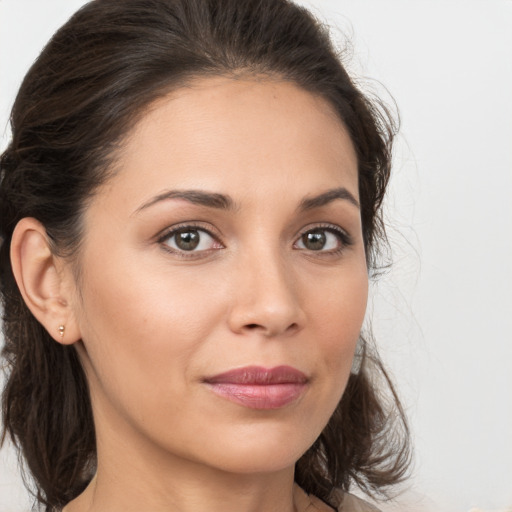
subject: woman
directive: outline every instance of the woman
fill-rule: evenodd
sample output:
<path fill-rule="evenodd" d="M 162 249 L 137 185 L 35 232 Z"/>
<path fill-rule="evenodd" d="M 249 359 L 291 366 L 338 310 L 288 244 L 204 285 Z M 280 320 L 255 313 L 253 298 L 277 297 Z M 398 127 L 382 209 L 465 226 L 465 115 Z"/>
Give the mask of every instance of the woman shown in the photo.
<path fill-rule="evenodd" d="M 5 430 L 19 448 L 37 485 L 37 500 L 49 511 L 276 511 L 373 510 L 347 493 L 353 484 L 372 494 L 380 494 L 403 478 L 408 462 L 405 418 L 385 372 L 361 334 L 369 279 L 383 234 L 379 211 L 390 172 L 390 153 L 394 127 L 384 110 L 369 102 L 353 84 L 336 55 L 322 26 L 306 11 L 285 0 L 96 0 L 83 7 L 52 39 L 25 78 L 12 111 L 12 142 L 1 158 L 1 279 L 8 378 L 3 403 Z"/>

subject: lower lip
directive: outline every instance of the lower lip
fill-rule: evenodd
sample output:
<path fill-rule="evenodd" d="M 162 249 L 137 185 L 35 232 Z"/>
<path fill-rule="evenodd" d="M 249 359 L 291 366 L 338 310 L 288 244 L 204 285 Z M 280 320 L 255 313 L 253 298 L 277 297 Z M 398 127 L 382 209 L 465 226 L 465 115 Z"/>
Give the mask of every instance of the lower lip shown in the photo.
<path fill-rule="evenodd" d="M 233 402 L 252 409 L 269 410 L 282 408 L 296 401 L 305 391 L 306 387 L 306 383 L 288 383 L 257 385 L 253 384 L 210 383 L 208 385 L 214 393 Z"/>

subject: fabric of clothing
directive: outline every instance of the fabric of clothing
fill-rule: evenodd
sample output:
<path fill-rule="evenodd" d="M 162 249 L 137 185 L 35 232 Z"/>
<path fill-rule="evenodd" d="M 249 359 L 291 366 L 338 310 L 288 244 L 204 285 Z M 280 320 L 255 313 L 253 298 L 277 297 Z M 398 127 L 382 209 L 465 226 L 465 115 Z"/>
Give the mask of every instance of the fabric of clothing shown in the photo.
<path fill-rule="evenodd" d="M 343 501 L 340 507 L 336 509 L 328 505 L 318 498 L 312 495 L 308 495 L 305 491 L 296 484 L 294 486 L 294 502 L 296 506 L 297 512 L 381 512 L 376 507 L 357 497 L 351 494 L 344 493 L 343 497 Z M 66 507 L 65 507 L 59 512 L 65 512 Z"/>
<path fill-rule="evenodd" d="M 314 496 L 306 494 L 299 486 L 295 485 L 294 492 L 294 499 L 298 512 L 380 512 L 377 508 L 355 496 L 345 493 L 343 499 L 341 506 L 336 511 L 330 506 Z"/>

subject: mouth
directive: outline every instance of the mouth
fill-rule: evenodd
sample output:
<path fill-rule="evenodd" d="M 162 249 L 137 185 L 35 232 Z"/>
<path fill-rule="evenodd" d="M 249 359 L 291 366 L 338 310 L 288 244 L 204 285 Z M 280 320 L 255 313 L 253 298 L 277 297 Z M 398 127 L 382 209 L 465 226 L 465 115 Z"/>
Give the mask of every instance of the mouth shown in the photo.
<path fill-rule="evenodd" d="M 256 366 L 249 366 L 233 370 L 204 379 L 204 383 L 216 394 L 237 404 L 253 409 L 269 410 L 282 408 L 296 401 L 306 390 L 308 383 L 308 378 L 304 373 L 290 366 L 280 366 L 268 369 Z"/>

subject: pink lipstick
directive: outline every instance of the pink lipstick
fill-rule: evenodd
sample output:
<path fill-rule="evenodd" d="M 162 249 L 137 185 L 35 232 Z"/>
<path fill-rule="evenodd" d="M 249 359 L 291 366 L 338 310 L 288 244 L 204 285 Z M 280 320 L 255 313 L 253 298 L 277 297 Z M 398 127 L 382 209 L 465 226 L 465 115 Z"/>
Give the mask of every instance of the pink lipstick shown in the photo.
<path fill-rule="evenodd" d="M 206 378 L 204 381 L 214 393 L 231 401 L 249 408 L 258 409 L 277 409 L 285 406 L 293 402 L 303 394 L 307 387 L 308 379 L 305 374 L 296 369 L 289 366 L 280 366 L 269 369 L 255 366 L 248 366 Z"/>

